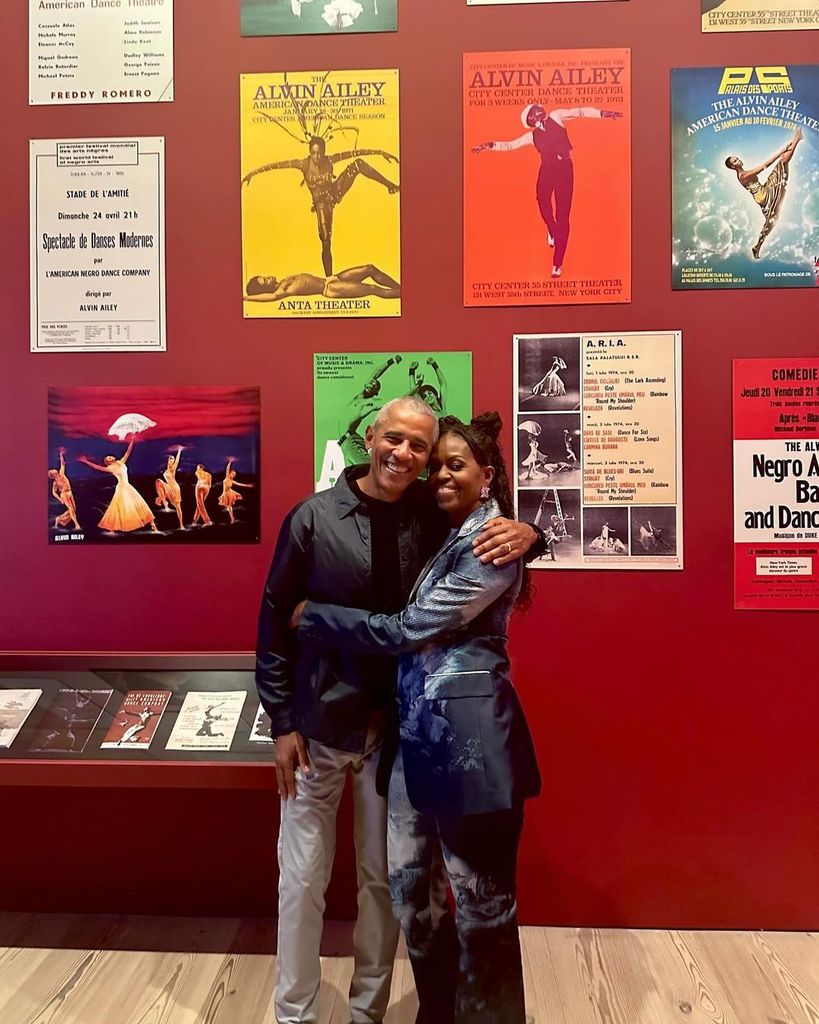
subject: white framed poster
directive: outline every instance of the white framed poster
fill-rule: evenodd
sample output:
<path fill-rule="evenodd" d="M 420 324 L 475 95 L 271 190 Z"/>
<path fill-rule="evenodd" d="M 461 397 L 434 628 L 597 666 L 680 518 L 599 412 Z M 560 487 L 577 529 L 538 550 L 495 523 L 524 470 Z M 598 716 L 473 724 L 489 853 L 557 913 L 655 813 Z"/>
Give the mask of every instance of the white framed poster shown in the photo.
<path fill-rule="evenodd" d="M 164 138 L 32 140 L 30 170 L 31 272 L 31 352 L 165 351 L 165 314 Z"/>
<path fill-rule="evenodd" d="M 518 517 L 543 529 L 548 549 L 530 567 L 548 569 L 683 569 L 682 492 L 681 333 L 673 331 L 548 335 L 518 335 L 514 337 L 515 437 L 515 500 Z"/>
<path fill-rule="evenodd" d="M 94 104 L 173 101 L 173 0 L 29 0 L 29 105 Z"/>
<path fill-rule="evenodd" d="M 235 733 L 247 695 L 246 690 L 217 692 L 205 691 L 191 691 L 186 694 L 166 746 L 166 750 L 230 750 Z"/>

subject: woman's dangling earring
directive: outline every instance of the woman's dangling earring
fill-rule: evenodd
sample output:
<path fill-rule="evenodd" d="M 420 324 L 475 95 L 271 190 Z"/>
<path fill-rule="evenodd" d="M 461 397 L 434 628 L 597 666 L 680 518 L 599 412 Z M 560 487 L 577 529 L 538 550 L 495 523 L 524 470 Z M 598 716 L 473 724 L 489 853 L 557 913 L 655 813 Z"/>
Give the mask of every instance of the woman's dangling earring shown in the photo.
<path fill-rule="evenodd" d="M 490 489 L 488 485 L 482 485 L 480 492 L 480 497 L 481 501 L 485 502 L 489 500 L 490 496 Z"/>

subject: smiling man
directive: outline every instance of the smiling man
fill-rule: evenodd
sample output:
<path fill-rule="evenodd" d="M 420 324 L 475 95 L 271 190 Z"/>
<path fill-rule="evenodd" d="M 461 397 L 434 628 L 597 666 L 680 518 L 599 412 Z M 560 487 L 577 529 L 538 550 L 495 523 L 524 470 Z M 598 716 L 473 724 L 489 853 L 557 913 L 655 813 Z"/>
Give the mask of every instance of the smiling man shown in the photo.
<path fill-rule="evenodd" d="M 386 1013 L 398 928 L 391 908 L 386 857 L 386 789 L 375 781 L 388 716 L 394 711 L 395 659 L 298 645 L 287 625 L 292 609 L 303 599 L 393 614 L 402 609 L 424 564 L 440 545 L 449 528 L 425 484 L 419 481 L 438 435 L 437 415 L 425 402 L 412 395 L 386 403 L 364 436 L 371 464 L 346 468 L 332 489 L 311 496 L 291 510 L 282 525 L 262 600 L 258 634 L 256 679 L 261 701 L 272 721 L 281 812 L 278 852 L 280 876 L 275 1008 L 278 1024 L 314 1024 L 319 1017 L 320 951 L 325 895 L 334 856 L 337 809 L 347 777 L 351 776 L 358 885 L 358 915 L 354 935 L 354 972 L 350 989 L 350 1017 L 353 1024 L 376 1024 Z M 475 555 L 501 564 L 522 555 L 538 538 L 530 525 L 495 519 L 478 539 Z M 386 784 L 392 762 L 387 754 L 382 778 Z"/>

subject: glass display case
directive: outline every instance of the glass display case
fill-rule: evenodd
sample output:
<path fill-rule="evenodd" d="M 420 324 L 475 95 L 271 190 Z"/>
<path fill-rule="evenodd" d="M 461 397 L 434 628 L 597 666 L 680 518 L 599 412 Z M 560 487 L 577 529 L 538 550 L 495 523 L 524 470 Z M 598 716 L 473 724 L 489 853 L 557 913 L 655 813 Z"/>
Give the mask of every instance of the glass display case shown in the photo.
<path fill-rule="evenodd" d="M 4 785 L 133 785 L 272 786 L 273 745 L 269 718 L 260 706 L 251 667 L 187 668 L 163 667 L 161 660 L 149 665 L 112 660 L 106 665 L 58 670 L 0 671 L 0 779 Z"/>

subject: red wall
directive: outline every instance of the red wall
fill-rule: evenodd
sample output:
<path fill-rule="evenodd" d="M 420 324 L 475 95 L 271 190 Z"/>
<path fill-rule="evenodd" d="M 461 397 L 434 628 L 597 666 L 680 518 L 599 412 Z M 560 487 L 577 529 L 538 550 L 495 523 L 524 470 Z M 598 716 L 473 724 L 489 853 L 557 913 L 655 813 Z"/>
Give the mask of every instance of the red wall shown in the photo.
<path fill-rule="evenodd" d="M 647 0 L 468 9 L 463 0 L 401 0 L 401 31 L 393 35 L 240 39 L 238 0 L 176 0 L 176 100 L 173 104 L 28 108 L 26 3 L 0 4 L 0 87 L 3 145 L 0 389 L 2 496 L 0 503 L 0 631 L 7 651 L 247 651 L 253 646 L 257 599 L 282 513 L 311 488 L 311 362 L 313 350 L 472 348 L 476 407 L 511 411 L 511 333 L 682 328 L 684 352 L 686 567 L 683 573 L 593 572 L 538 574 L 536 606 L 514 629 L 514 668 L 538 745 L 545 781 L 544 796 L 529 805 L 519 877 L 525 921 L 819 929 L 816 615 L 732 611 L 730 358 L 817 353 L 817 295 L 809 290 L 693 293 L 670 292 L 669 67 L 690 65 L 795 63 L 819 60 L 819 32 L 700 35 L 697 1 Z M 630 46 L 634 54 L 634 302 L 627 306 L 466 310 L 461 307 L 461 53 L 465 50 Z M 400 321 L 244 322 L 241 315 L 238 87 L 240 71 L 399 66 L 402 96 L 403 315 Z M 260 547 L 185 550 L 49 548 L 46 541 L 46 387 L 122 383 L 261 383 L 265 536 Z M 28 138 L 164 134 L 167 152 L 168 353 L 161 355 L 31 355 L 28 351 Z M 231 826 L 232 843 L 255 858 L 254 838 Z"/>

